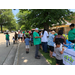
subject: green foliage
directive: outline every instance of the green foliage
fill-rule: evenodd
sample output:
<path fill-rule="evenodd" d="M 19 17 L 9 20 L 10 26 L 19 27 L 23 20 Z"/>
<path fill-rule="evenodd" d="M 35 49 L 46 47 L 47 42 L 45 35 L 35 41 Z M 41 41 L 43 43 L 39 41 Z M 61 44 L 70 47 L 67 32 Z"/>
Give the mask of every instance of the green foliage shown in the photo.
<path fill-rule="evenodd" d="M 24 13 L 20 12 L 15 16 L 19 19 L 17 21 L 21 28 L 21 30 L 30 30 L 31 28 L 31 22 L 29 20 L 31 19 L 28 20 L 27 18 L 29 17 L 27 15 L 31 13 L 27 10 L 27 11 L 22 12 Z"/>
<path fill-rule="evenodd" d="M 56 24 L 59 23 L 59 25 L 61 25 L 63 21 L 64 22 L 64 25 L 66 23 L 65 20 L 69 20 L 69 21 L 73 19 L 73 12 L 70 11 L 70 10 L 67 9 L 29 9 L 27 10 L 27 9 L 24 10 L 24 9 L 20 9 L 20 12 L 21 14 L 26 14 L 26 15 L 24 15 L 24 17 L 23 17 L 20 15 L 20 19 L 19 19 L 20 23 L 23 23 L 24 22 L 24 23 L 28 21 L 29 23 L 31 23 L 31 27 L 39 27 L 40 29 L 42 27 L 46 28 L 48 30 L 49 26 L 52 26 L 52 24 Z M 23 21 L 24 19 L 25 21 Z M 25 12 L 27 12 L 25 13 Z M 29 13 L 28 13 L 29 12 Z M 27 14 L 26 13 L 27 13 Z M 22 18 L 21 18 L 22 17 Z"/>
<path fill-rule="evenodd" d="M 16 29 L 16 23 L 17 25 L 15 18 L 14 20 L 14 16 L 12 12 L 12 9 L 0 9 L 0 25 L 2 25 L 9 29 L 10 31 L 14 29 L 15 31 Z"/>

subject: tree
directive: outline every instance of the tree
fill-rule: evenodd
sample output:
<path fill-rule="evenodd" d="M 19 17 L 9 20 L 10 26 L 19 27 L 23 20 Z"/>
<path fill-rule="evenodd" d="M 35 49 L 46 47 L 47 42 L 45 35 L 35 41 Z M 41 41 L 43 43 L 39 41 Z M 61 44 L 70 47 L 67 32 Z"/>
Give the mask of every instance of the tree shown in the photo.
<path fill-rule="evenodd" d="M 27 15 L 31 13 L 27 10 L 27 11 L 22 12 L 24 13 L 20 12 L 15 16 L 19 19 L 17 21 L 21 28 L 21 30 L 30 30 L 31 28 L 31 24 L 29 20 L 31 19 L 28 20 L 27 17 Z"/>
<path fill-rule="evenodd" d="M 50 27 L 54 24 L 60 23 L 58 24 L 61 25 L 63 21 L 65 25 L 65 22 L 66 24 L 65 20 L 72 20 L 73 18 L 73 12 L 69 11 L 71 10 L 65 9 L 31 9 L 25 10 L 27 9 L 23 10 L 25 9 L 20 9 L 20 12 L 23 12 L 27 11 L 31 13 L 26 15 L 27 19 L 31 24 L 32 27 L 37 27 L 41 28 L 42 27 L 48 30 L 50 25 Z"/>
<path fill-rule="evenodd" d="M 12 12 L 12 9 L 0 9 L 0 20 L 1 30 L 2 32 L 2 25 L 8 28 L 10 29 L 8 30 L 14 29 L 15 28 L 14 23 L 16 23 L 16 21 L 14 21 L 14 16 Z"/>

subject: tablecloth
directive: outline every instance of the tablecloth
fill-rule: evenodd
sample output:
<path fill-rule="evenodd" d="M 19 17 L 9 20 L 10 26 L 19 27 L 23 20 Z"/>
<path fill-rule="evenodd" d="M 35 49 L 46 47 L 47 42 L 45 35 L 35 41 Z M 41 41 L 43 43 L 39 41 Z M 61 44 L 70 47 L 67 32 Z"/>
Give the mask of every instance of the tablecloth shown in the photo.
<path fill-rule="evenodd" d="M 74 49 L 71 49 L 65 48 L 65 50 L 63 54 L 63 64 L 68 65 L 75 65 L 75 53 Z M 57 56 L 56 55 L 53 51 L 53 56 Z"/>

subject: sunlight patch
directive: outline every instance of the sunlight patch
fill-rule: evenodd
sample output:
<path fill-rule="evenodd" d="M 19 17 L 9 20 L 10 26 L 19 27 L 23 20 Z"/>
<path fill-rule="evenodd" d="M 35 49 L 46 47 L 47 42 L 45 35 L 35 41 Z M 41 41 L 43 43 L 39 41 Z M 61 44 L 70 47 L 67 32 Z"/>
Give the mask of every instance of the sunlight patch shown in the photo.
<path fill-rule="evenodd" d="M 27 63 L 28 61 L 26 58 L 23 62 Z"/>

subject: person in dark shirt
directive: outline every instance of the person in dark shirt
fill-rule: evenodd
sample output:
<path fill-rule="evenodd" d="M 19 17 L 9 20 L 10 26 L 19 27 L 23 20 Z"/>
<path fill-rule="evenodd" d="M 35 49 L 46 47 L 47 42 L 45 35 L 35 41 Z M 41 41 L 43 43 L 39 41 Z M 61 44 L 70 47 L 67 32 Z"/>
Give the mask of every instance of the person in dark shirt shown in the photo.
<path fill-rule="evenodd" d="M 54 42 L 58 40 L 60 40 L 58 41 L 62 44 L 65 43 L 66 45 L 66 40 L 64 36 L 62 36 L 63 32 L 62 30 L 59 30 L 58 33 L 59 34 L 54 37 Z"/>
<path fill-rule="evenodd" d="M 15 43 L 17 43 L 17 38 L 18 36 L 16 32 L 15 33 Z"/>

